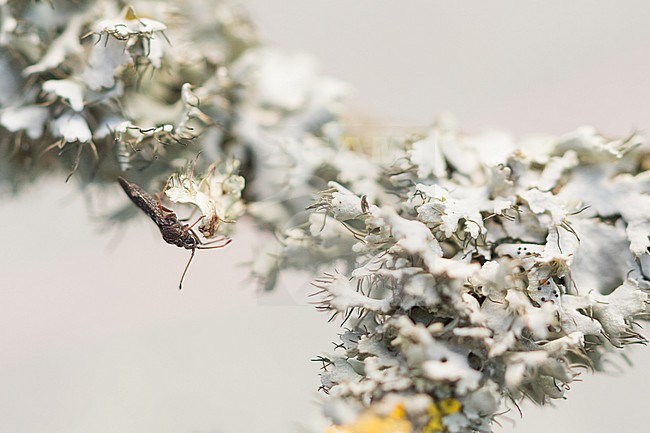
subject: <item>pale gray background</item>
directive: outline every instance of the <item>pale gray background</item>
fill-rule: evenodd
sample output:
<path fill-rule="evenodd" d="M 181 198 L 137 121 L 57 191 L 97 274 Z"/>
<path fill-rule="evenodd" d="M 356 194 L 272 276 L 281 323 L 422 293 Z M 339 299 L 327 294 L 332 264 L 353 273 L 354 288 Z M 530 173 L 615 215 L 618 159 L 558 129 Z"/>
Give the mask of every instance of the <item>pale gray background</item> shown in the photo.
<path fill-rule="evenodd" d="M 329 348 L 337 327 L 325 325 L 325 317 L 293 301 L 288 284 L 279 295 L 257 299 L 244 265 L 259 241 L 250 226 L 243 224 L 228 252 L 215 251 L 198 254 L 181 293 L 175 288 L 188 254 L 162 243 L 155 228 L 144 217 L 117 231 L 123 236 L 113 243 L 114 233 L 99 223 L 97 206 L 88 209 L 73 187 L 58 180 L 51 184 L 41 183 L 21 197 L 0 202 L 0 409 L 0 433 L 291 433 L 316 413 L 317 367 L 308 359 Z M 323 71 L 353 84 L 352 107 L 390 129 L 425 128 L 443 109 L 453 112 L 467 131 L 475 132 L 487 127 L 502 127 L 518 133 L 539 132 L 561 133 L 589 123 L 608 133 L 622 135 L 634 129 L 650 130 L 650 3 L 643 1 L 489 1 L 466 1 L 461 5 L 435 1 L 321 0 L 247 1 L 266 41 L 283 48 L 309 51 L 321 60 Z M 631 354 L 635 365 L 618 375 L 586 377 L 555 410 L 525 407 L 525 418 L 517 421 L 517 432 L 646 432 L 649 350 L 641 347 Z M 501 433 L 514 431 L 506 419 Z M 114 199 L 122 198 L 116 186 Z"/>

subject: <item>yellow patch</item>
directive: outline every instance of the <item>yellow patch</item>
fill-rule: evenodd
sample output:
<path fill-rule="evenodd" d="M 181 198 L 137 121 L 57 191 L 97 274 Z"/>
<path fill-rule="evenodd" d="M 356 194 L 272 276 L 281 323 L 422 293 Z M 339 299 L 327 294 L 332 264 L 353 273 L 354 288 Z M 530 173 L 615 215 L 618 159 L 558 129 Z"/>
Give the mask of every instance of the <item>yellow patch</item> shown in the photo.
<path fill-rule="evenodd" d="M 354 422 L 349 424 L 337 426 L 331 426 L 324 431 L 324 433 L 415 433 L 412 424 L 408 421 L 406 412 L 402 404 L 397 404 L 387 416 L 380 416 L 370 411 L 366 411 Z M 427 413 L 429 417 L 428 423 L 422 428 L 421 433 L 440 433 L 445 431 L 441 420 L 446 416 L 460 411 L 461 405 L 459 401 L 455 399 L 446 399 L 441 401 L 437 404 L 431 403 L 427 409 Z"/>
<path fill-rule="evenodd" d="M 446 399 L 439 402 L 438 406 L 443 415 L 448 415 L 459 412 L 461 408 L 461 404 L 458 400 L 454 399 Z"/>
<path fill-rule="evenodd" d="M 434 433 L 443 432 L 444 428 L 442 424 L 442 419 L 443 417 L 460 411 L 461 405 L 459 401 L 455 399 L 446 399 L 441 401 L 436 405 L 435 403 L 431 403 L 428 408 L 429 421 L 422 431 L 422 433 Z"/>
<path fill-rule="evenodd" d="M 386 416 L 379 416 L 371 412 L 367 412 L 362 415 L 353 423 L 345 425 L 329 427 L 324 433 L 412 433 L 412 425 L 406 418 L 406 414 L 403 405 L 399 404 Z"/>

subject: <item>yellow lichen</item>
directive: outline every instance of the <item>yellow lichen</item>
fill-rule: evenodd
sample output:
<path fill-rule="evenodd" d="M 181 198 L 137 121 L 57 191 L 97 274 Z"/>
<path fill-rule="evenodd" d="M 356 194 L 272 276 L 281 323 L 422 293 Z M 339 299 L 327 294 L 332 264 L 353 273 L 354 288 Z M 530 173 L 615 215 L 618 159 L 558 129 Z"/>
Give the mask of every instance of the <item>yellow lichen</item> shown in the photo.
<path fill-rule="evenodd" d="M 427 409 L 429 420 L 422 430 L 422 433 L 434 433 L 443 432 L 444 428 L 442 422 L 443 417 L 460 411 L 461 405 L 459 401 L 455 399 L 446 399 L 441 401 L 436 405 L 435 403 L 431 403 Z"/>
<path fill-rule="evenodd" d="M 408 419 L 406 411 L 403 404 L 397 404 L 389 414 L 384 416 L 377 414 L 370 410 L 363 413 L 355 422 L 343 425 L 331 426 L 326 429 L 324 433 L 415 433 L 412 424 Z M 446 431 L 445 430 L 441 420 L 446 416 L 460 411 L 461 405 L 459 401 L 455 399 L 446 399 L 436 403 L 432 403 L 428 406 L 427 413 L 429 420 L 425 426 L 418 432 L 425 433 L 438 433 Z"/>
<path fill-rule="evenodd" d="M 441 400 L 438 404 L 438 406 L 443 415 L 448 415 L 459 412 L 461 408 L 461 403 L 457 400 L 452 398 L 448 399 Z"/>
<path fill-rule="evenodd" d="M 364 413 L 354 422 L 349 424 L 337 426 L 330 426 L 324 433 L 412 433 L 412 424 L 407 420 L 405 411 L 403 405 L 399 404 L 386 416 L 381 416 L 370 411 Z"/>

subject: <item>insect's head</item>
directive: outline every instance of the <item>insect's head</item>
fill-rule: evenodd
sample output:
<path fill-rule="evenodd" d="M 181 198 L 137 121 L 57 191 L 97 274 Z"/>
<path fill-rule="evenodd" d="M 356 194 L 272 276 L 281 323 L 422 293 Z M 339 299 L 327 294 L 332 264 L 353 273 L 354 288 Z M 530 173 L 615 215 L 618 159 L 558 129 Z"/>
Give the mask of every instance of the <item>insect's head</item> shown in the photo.
<path fill-rule="evenodd" d="M 183 248 L 188 249 L 195 249 L 199 244 L 199 242 L 197 238 L 190 232 L 188 232 L 186 236 L 184 236 L 182 240 Z"/>

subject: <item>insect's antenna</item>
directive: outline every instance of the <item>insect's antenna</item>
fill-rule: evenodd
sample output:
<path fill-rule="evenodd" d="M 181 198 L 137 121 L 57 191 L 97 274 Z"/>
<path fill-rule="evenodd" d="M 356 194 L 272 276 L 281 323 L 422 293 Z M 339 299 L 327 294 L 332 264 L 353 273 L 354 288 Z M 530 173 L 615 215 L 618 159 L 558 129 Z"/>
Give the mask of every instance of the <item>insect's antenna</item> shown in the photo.
<path fill-rule="evenodd" d="M 187 271 L 192 260 L 195 254 L 196 249 L 192 249 L 192 252 L 189 260 L 184 270 L 179 283 L 179 290 L 183 289 L 182 288 L 182 284 Z"/>
<path fill-rule="evenodd" d="M 226 242 L 220 245 L 214 246 L 206 246 L 202 245 L 197 247 L 197 249 L 205 250 L 208 249 L 215 249 L 222 248 L 226 246 L 232 242 L 232 239 L 228 239 Z"/>

